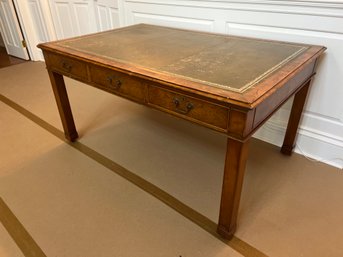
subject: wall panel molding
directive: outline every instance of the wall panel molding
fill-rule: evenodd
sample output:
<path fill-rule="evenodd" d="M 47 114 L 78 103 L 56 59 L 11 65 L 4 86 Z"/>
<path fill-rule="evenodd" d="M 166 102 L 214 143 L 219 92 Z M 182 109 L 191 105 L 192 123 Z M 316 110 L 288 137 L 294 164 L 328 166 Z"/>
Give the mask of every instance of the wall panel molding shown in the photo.
<path fill-rule="evenodd" d="M 212 1 L 190 0 L 186 1 L 180 0 L 167 1 L 159 0 L 127 0 L 126 2 L 136 3 L 155 4 L 171 6 L 197 7 L 210 9 L 235 10 L 261 12 L 267 12 L 289 14 L 310 15 L 328 17 L 335 17 L 342 18 L 343 16 L 342 12 L 343 6 L 343 2 L 339 1 L 269 1 L 251 1 L 247 0 L 235 1 Z"/>
<path fill-rule="evenodd" d="M 312 157 L 338 167 L 342 168 L 343 146 L 343 105 L 340 104 L 343 97 L 343 78 L 338 75 L 343 68 L 343 52 L 343 1 L 278 1 L 274 0 L 266 1 L 202 1 L 190 0 L 186 1 L 138 0 L 125 0 L 125 15 L 130 24 L 142 22 L 166 25 L 166 21 L 171 22 L 171 26 L 186 28 L 192 25 L 193 20 L 208 22 L 213 24 L 213 31 L 226 34 L 259 38 L 322 45 L 326 45 L 328 49 L 319 64 L 318 74 L 315 79 L 306 105 L 299 131 L 296 152 Z M 284 133 L 286 128 L 292 99 L 290 99 L 254 136 L 276 145 L 280 145 L 283 141 Z M 206 27 L 199 26 L 198 29 L 208 31 Z M 177 23 L 182 20 L 182 24 Z"/>
<path fill-rule="evenodd" d="M 317 75 L 312 86 L 300 127 L 296 151 L 338 167 L 343 167 L 343 106 L 341 102 L 343 98 L 343 78 L 341 74 L 343 69 L 343 0 L 233 0 L 120 0 L 97 0 L 99 6 L 104 4 L 111 7 L 111 18 L 109 19 L 108 9 L 101 7 L 92 19 L 103 18 L 95 22 L 97 31 L 113 27 L 130 25 L 136 23 L 146 23 L 221 33 L 235 35 L 321 45 L 325 45 L 328 49 L 319 62 Z M 27 13 L 34 13 L 39 18 L 34 22 L 28 20 L 27 24 L 38 22 L 33 30 L 37 35 L 35 40 L 38 41 L 44 38 L 54 39 L 63 25 L 58 23 L 52 24 L 51 11 L 54 15 L 53 2 L 77 2 L 81 4 L 87 3 L 95 8 L 97 5 L 96 1 L 66 0 L 51 0 L 47 1 L 41 0 L 15 0 L 26 5 Z M 274 144 L 278 145 L 282 142 L 291 104 L 291 99 L 256 133 L 256 137 Z M 76 14 L 70 14 L 70 19 L 74 19 Z M 30 1 L 31 9 L 27 6 Z M 39 8 L 36 2 L 41 4 Z M 35 41 L 32 46 L 36 45 Z"/>
<path fill-rule="evenodd" d="M 148 13 L 138 12 L 132 12 L 133 18 L 133 23 L 146 23 L 162 25 L 181 28 L 188 29 L 195 29 L 203 31 L 207 31 L 209 32 L 213 31 L 214 25 L 214 21 L 212 20 L 200 19 L 180 17 L 176 16 L 162 15 Z"/>
<path fill-rule="evenodd" d="M 120 26 L 120 20 L 119 15 L 118 2 L 114 0 L 98 0 L 94 2 L 95 14 L 96 21 L 97 25 L 97 30 L 100 31 L 108 30 L 112 28 L 116 28 Z"/>

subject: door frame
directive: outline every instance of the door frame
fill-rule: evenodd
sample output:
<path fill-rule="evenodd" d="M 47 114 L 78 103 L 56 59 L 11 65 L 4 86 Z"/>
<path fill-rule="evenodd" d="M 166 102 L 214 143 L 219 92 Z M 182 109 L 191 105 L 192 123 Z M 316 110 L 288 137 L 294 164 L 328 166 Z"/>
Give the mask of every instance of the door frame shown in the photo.
<path fill-rule="evenodd" d="M 26 39 L 24 35 L 22 27 L 20 22 L 19 19 L 18 11 L 13 1 L 14 0 L 5 0 L 4 4 L 5 3 L 9 4 L 10 11 L 11 12 L 6 14 L 10 16 L 7 20 L 4 16 L 1 22 L 2 27 L 1 36 L 8 55 L 12 55 L 15 57 L 20 58 L 26 60 L 31 60 L 31 58 L 30 54 L 26 45 L 23 45 L 26 43 Z M 6 27 L 8 27 L 9 25 L 10 34 L 12 34 L 16 36 L 16 37 L 19 41 L 14 43 L 14 45 L 10 43 L 8 45 L 6 42 L 6 37 L 11 37 L 10 35 L 6 35 Z M 17 46 L 18 43 L 21 46 Z M 6 12 L 5 8 L 3 11 Z M 10 22 L 10 24 L 7 23 Z"/>
<path fill-rule="evenodd" d="M 22 0 L 13 0 L 13 3 L 16 10 L 19 23 L 22 29 L 23 36 L 25 39 L 28 51 L 32 61 L 43 61 L 44 59 L 41 50 L 36 47 L 39 43 L 45 41 L 51 41 L 56 39 L 55 29 L 53 25 L 51 16 L 50 7 L 47 0 L 42 0 L 24 1 Z"/>

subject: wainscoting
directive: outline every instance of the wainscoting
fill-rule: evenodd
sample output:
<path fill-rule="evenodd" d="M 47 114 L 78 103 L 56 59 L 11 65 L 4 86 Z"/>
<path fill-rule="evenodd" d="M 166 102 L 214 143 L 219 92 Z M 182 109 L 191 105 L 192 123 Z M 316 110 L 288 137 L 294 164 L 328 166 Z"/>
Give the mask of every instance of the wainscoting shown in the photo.
<path fill-rule="evenodd" d="M 343 68 L 343 1 L 279 1 L 275 0 L 253 1 L 242 0 L 230 1 L 200 1 L 192 0 L 188 1 L 176 0 L 171 1 L 155 0 L 116 0 L 110 1 L 50 0 L 48 4 L 41 0 L 29 0 L 31 10 L 36 30 L 37 37 L 39 42 L 73 36 L 96 31 L 139 23 L 146 23 L 235 35 L 322 45 L 328 48 L 318 66 L 318 74 L 315 79 L 307 103 L 303 117 L 295 151 L 304 155 L 337 167 L 343 168 L 343 106 L 341 102 L 343 98 L 343 79 L 341 75 Z M 271 120 L 256 133 L 256 137 L 277 145 L 281 143 L 290 108 L 290 102 L 287 102 Z M 72 28 L 69 24 L 76 24 Z"/>
<path fill-rule="evenodd" d="M 142 23 L 149 23 L 234 35 L 324 45 L 329 48 L 318 67 L 318 74 L 314 82 L 306 107 L 295 151 L 338 167 L 343 167 L 343 106 L 340 102 L 343 96 L 343 80 L 339 75 L 343 68 L 343 3 L 327 3 L 315 1 L 302 2 L 298 1 L 254 1 L 253 5 L 250 1 L 170 1 L 148 0 L 137 0 L 133 1 L 126 1 L 125 15 L 127 24 Z M 287 102 L 271 120 L 256 133 L 256 137 L 277 145 L 281 144 L 290 108 L 290 102 Z"/>

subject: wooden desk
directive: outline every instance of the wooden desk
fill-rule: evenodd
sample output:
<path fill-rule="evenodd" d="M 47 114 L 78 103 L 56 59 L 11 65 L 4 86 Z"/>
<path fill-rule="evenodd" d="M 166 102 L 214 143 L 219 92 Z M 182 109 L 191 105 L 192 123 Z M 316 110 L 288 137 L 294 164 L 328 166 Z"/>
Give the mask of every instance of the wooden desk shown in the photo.
<path fill-rule="evenodd" d="M 290 96 L 295 95 L 284 142 L 280 152 L 290 155 L 292 151 L 300 118 L 308 90 L 315 72 L 316 61 L 324 51 L 325 47 L 254 39 L 176 29 L 141 24 L 119 29 L 39 45 L 43 52 L 62 122 L 66 138 L 73 142 L 78 137 L 64 83 L 63 76 L 67 76 L 108 92 L 218 131 L 227 134 L 227 146 L 220 213 L 217 231 L 221 236 L 230 239 L 235 231 L 237 215 L 248 150 L 249 138 Z"/>

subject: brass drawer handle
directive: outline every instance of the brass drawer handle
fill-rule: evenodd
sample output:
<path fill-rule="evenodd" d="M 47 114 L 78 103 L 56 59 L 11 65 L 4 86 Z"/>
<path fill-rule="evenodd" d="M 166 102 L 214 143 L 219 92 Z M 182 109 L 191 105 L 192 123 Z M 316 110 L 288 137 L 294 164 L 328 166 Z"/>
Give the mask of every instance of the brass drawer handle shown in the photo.
<path fill-rule="evenodd" d="M 175 97 L 173 100 L 173 102 L 175 106 L 176 111 L 182 114 L 188 114 L 194 107 L 193 103 L 186 101 L 185 97 L 180 100 L 179 98 Z M 181 104 L 181 103 L 185 103 L 186 104 Z M 183 107 L 180 106 L 183 105 Z"/>
<path fill-rule="evenodd" d="M 122 83 L 118 78 L 117 80 L 115 76 L 109 76 L 108 75 L 107 80 L 113 89 L 118 90 L 119 90 L 120 86 L 121 88 Z"/>
<path fill-rule="evenodd" d="M 72 66 L 68 63 L 64 61 L 62 63 L 62 67 L 65 71 L 70 72 L 72 68 Z"/>

